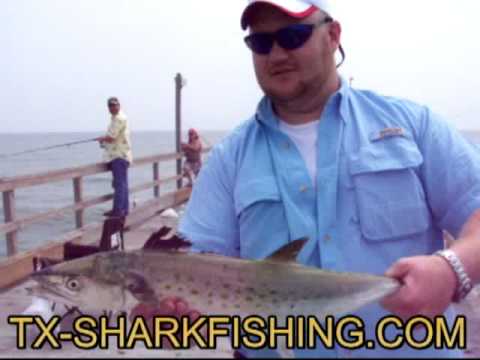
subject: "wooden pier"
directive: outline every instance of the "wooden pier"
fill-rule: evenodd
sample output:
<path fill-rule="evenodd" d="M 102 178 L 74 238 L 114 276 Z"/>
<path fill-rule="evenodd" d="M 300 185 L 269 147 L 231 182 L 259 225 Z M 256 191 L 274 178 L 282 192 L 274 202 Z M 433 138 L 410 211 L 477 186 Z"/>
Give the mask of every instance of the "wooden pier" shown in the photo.
<path fill-rule="evenodd" d="M 7 318 L 12 315 L 19 315 L 31 305 L 32 299 L 27 293 L 26 288 L 30 283 L 29 276 L 34 271 L 33 264 L 34 257 L 43 257 L 63 259 L 65 243 L 92 245 L 99 245 L 104 219 L 87 224 L 85 220 L 85 210 L 113 200 L 113 194 L 91 197 L 84 191 L 84 181 L 86 177 L 109 172 L 105 162 L 91 165 L 25 176 L 0 179 L 0 191 L 2 195 L 4 215 L 4 223 L 0 225 L 0 236 L 5 235 L 6 257 L 0 259 L 0 358 L 77 358 L 120 357 L 165 358 L 182 357 L 231 358 L 232 354 L 227 342 L 220 344 L 216 351 L 199 351 L 195 349 L 183 351 L 150 350 L 137 346 L 132 350 L 119 350 L 115 346 L 105 350 L 80 350 L 69 344 L 62 344 L 60 351 L 45 347 L 40 350 L 17 349 L 17 335 L 15 327 L 8 324 Z M 141 248 L 150 235 L 165 225 L 175 229 L 178 219 L 163 216 L 163 211 L 171 208 L 175 209 L 188 201 L 192 189 L 183 187 L 181 140 L 182 132 L 181 109 L 181 92 L 186 80 L 178 73 L 175 78 L 175 153 L 154 155 L 135 159 L 130 168 L 151 167 L 152 181 L 129 188 L 129 194 L 152 190 L 152 198 L 133 209 L 125 220 L 125 232 L 124 236 L 125 250 Z M 27 217 L 21 217 L 17 212 L 15 197 L 17 190 L 55 183 L 62 181 L 71 181 L 73 193 L 73 203 L 68 206 L 53 209 Z M 59 237 L 42 243 L 37 247 L 24 252 L 19 251 L 20 232 L 30 226 L 54 219 L 63 218 L 67 216 L 74 216 L 75 228 Z M 177 172 L 173 175 L 160 174 L 160 163 L 173 160 Z M 173 191 L 164 191 L 164 187 L 170 183 L 177 183 Z M 211 148 L 206 148 L 203 152 L 207 154 Z"/>

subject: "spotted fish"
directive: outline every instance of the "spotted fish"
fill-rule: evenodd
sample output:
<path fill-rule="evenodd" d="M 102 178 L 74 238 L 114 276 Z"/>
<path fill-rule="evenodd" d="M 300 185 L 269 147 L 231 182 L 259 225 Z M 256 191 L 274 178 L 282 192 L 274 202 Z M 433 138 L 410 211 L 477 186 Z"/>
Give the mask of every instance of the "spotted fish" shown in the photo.
<path fill-rule="evenodd" d="M 176 244 L 172 249 L 105 252 L 58 264 L 34 274 L 33 279 L 39 284 L 31 290 L 34 295 L 72 306 L 77 306 L 84 311 L 95 311 L 107 309 L 115 311 L 128 311 L 140 302 L 156 304 L 163 298 L 174 296 L 186 299 L 192 307 L 206 315 L 237 315 L 243 317 L 253 315 L 267 317 L 272 315 L 282 317 L 293 315 L 316 316 L 319 320 L 329 315 L 336 316 L 353 312 L 363 306 L 379 300 L 398 289 L 399 283 L 394 279 L 369 274 L 332 272 L 299 264 L 295 260 L 307 239 L 303 239 L 292 242 L 264 260 L 250 260 L 184 251 Z"/>

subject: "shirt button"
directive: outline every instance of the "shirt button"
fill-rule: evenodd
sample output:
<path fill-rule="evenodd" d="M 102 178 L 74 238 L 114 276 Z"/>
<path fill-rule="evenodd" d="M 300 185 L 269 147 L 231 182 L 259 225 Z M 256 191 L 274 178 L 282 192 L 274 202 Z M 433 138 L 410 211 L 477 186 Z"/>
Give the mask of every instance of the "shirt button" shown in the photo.
<path fill-rule="evenodd" d="M 325 234 L 324 240 L 327 242 L 331 241 L 332 238 L 331 237 L 328 233 L 326 236 Z"/>
<path fill-rule="evenodd" d="M 352 191 L 355 190 L 355 186 L 354 186 L 353 182 L 348 181 L 348 182 L 345 183 L 345 187 L 348 191 Z"/>
<path fill-rule="evenodd" d="M 283 147 L 287 150 L 291 149 L 290 148 L 290 143 L 287 141 L 286 140 L 283 144 Z"/>
<path fill-rule="evenodd" d="M 300 192 L 304 193 L 308 191 L 308 186 L 301 186 L 300 188 Z"/>

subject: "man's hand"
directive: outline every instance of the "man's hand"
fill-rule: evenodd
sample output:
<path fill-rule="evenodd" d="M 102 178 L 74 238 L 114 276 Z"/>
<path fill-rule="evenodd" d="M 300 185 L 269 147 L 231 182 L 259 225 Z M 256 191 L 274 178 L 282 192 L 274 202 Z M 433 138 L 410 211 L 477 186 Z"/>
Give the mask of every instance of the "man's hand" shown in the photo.
<path fill-rule="evenodd" d="M 116 140 L 115 139 L 109 136 L 102 136 L 97 138 L 96 137 L 96 141 L 100 142 L 101 143 L 112 143 Z"/>
<path fill-rule="evenodd" d="M 158 307 L 149 304 L 141 303 L 134 307 L 130 314 L 130 319 L 132 320 L 138 316 L 143 316 L 151 331 L 153 331 L 153 318 L 156 316 L 170 316 L 179 319 L 184 316 L 187 316 L 192 323 L 202 315 L 196 310 L 191 309 L 188 303 L 183 299 L 176 297 L 170 297 L 161 301 Z M 172 348 L 172 345 L 168 339 L 169 338 L 163 338 L 162 348 Z"/>
<path fill-rule="evenodd" d="M 403 284 L 397 292 L 385 298 L 381 303 L 384 308 L 389 311 L 405 320 L 418 315 L 422 315 L 431 318 L 443 314 L 451 302 L 454 295 L 457 284 L 456 276 L 453 270 L 445 260 L 438 256 L 421 256 L 402 259 L 397 262 L 386 272 L 386 276 L 392 277 L 398 280 Z"/>

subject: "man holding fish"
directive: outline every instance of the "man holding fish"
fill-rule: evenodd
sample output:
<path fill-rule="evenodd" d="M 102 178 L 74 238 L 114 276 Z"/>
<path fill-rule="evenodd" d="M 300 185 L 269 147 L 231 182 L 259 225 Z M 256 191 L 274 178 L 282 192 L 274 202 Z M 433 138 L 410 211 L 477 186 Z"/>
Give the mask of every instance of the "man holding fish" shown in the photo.
<path fill-rule="evenodd" d="M 480 158 L 476 149 L 436 114 L 414 103 L 354 89 L 338 74 L 335 55 L 341 48 L 341 26 L 335 17 L 334 0 L 250 0 L 241 17 L 242 28 L 250 31 L 244 42 L 252 51 L 257 80 L 265 95 L 253 116 L 213 149 L 198 178 L 178 232 L 193 245 L 190 255 L 151 253 L 104 254 L 93 260 L 80 259 L 37 275 L 44 293 L 59 296 L 73 304 L 100 306 L 101 300 L 122 309 L 129 300 L 140 301 L 133 314 L 163 314 L 196 317 L 219 310 L 225 313 L 290 314 L 338 315 L 352 312 L 364 321 L 366 337 L 374 340 L 376 323 L 383 317 L 394 313 L 405 320 L 419 314 L 431 318 L 443 314 L 451 325 L 455 316 L 450 305 L 463 299 L 480 279 Z M 295 357 L 459 357 L 459 349 L 413 349 L 405 344 L 396 349 L 362 348 L 352 351 L 339 347 L 295 350 Z M 237 354 L 249 357 L 276 355 L 273 350 L 244 350 Z M 448 252 L 442 252 L 444 229 L 457 239 Z M 395 340 L 400 330 L 390 326 L 385 333 L 386 338 Z M 96 305 L 87 294 L 100 294 Z M 423 328 L 417 332 L 421 340 Z"/>
<path fill-rule="evenodd" d="M 252 50 L 254 67 L 258 82 L 265 94 L 252 118 L 242 125 L 214 149 L 198 180 L 179 230 L 191 242 L 196 250 L 260 260 L 292 240 L 303 237 L 310 238 L 297 259 L 303 264 L 333 270 L 383 274 L 399 280 L 402 285 L 400 289 L 382 301 L 383 308 L 377 305 L 368 306 L 356 313 L 365 321 L 367 334 L 382 316 L 392 313 L 406 319 L 419 314 L 431 317 L 444 314 L 451 322 L 454 315 L 449 306 L 452 302 L 462 300 L 480 277 L 480 158 L 478 151 L 436 114 L 412 102 L 389 98 L 370 92 L 352 89 L 336 70 L 335 53 L 341 49 L 341 24 L 335 19 L 334 0 L 283 0 L 261 1 L 250 0 L 241 17 L 242 29 L 250 29 L 244 42 Z M 351 353 L 342 349 L 297 350 L 296 356 L 425 356 L 432 357 L 459 356 L 459 350 L 414 350 L 406 347 L 397 350 L 361 349 Z M 447 253 L 435 253 L 443 248 L 442 230 L 446 230 L 458 239 Z M 255 351 L 246 351 L 247 356 L 259 356 Z"/>

